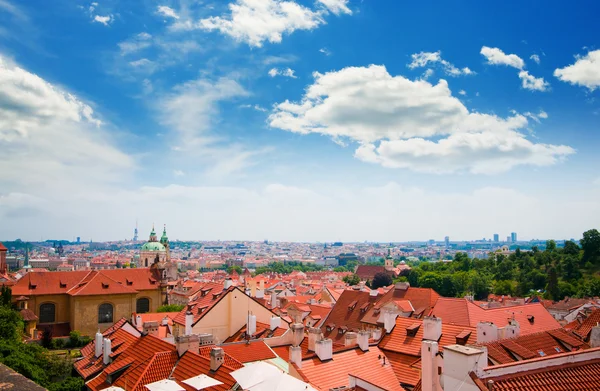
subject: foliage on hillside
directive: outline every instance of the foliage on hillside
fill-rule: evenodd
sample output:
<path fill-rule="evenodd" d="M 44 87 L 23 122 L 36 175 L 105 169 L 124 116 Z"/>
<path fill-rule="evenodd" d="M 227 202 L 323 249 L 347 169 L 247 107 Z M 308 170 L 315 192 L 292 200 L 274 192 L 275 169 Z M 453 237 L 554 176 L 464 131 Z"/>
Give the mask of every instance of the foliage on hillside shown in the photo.
<path fill-rule="evenodd" d="M 57 356 L 38 344 L 26 344 L 21 341 L 23 326 L 23 321 L 20 314 L 10 306 L 10 295 L 5 294 L 7 288 L 3 287 L 2 298 L 0 305 L 0 362 L 51 391 L 81 391 L 84 386 L 84 381 L 78 377 L 72 377 L 72 362 L 69 358 Z"/>
<path fill-rule="evenodd" d="M 425 262 L 414 265 L 408 276 L 398 279 L 410 282 L 411 286 L 432 288 L 442 295 L 449 297 L 461 297 L 465 295 L 473 295 L 477 300 L 485 299 L 489 293 L 501 295 L 511 295 L 523 297 L 538 294 L 543 295 L 546 299 L 560 300 L 567 296 L 574 297 L 600 296 L 600 279 L 596 273 L 600 268 L 600 234 L 595 228 L 584 233 L 580 248 L 574 241 L 567 241 L 563 248 L 557 248 L 556 243 L 551 240 L 546 243 L 546 250 L 540 251 L 534 246 L 531 251 L 522 251 L 518 249 L 510 255 L 504 255 L 498 252 L 492 254 L 486 259 L 471 259 L 464 253 L 457 253 L 451 262 Z"/>
<path fill-rule="evenodd" d="M 266 266 L 256 267 L 255 274 L 257 275 L 271 272 L 283 274 L 288 274 L 294 271 L 310 272 L 313 271 L 320 271 L 324 270 L 324 266 L 314 265 L 310 265 L 304 264 L 300 262 L 293 261 L 291 262 L 277 262 L 271 263 Z"/>

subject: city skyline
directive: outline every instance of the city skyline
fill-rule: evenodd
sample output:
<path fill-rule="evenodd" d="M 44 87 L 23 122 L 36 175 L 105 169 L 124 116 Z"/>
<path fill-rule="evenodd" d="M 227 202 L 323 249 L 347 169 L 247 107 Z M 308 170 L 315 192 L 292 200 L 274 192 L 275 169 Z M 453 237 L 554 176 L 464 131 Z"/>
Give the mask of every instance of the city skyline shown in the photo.
<path fill-rule="evenodd" d="M 540 6 L 520 3 L 409 4 L 395 1 L 362 2 L 355 0 L 265 0 L 261 7 L 247 0 L 219 2 L 210 7 L 195 1 L 150 1 L 135 5 L 112 0 L 76 3 L 60 0 L 48 7 L 39 2 L 0 1 L 0 216 L 1 238 L 79 237 L 101 241 L 132 237 L 132 221 L 139 217 L 140 239 L 152 222 L 168 222 L 172 238 L 295 241 L 380 241 L 491 237 L 496 232 L 502 240 L 516 230 L 521 238 L 577 238 L 600 221 L 599 135 L 596 130 L 599 116 L 600 56 L 594 25 L 600 4 L 569 8 L 556 0 Z"/>

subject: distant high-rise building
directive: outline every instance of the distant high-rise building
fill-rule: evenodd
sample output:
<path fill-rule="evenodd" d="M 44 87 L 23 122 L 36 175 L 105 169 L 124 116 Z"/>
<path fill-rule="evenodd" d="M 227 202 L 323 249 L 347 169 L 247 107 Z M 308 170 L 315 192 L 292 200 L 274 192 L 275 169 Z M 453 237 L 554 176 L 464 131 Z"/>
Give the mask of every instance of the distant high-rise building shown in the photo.
<path fill-rule="evenodd" d="M 445 239 L 445 244 L 446 248 L 449 248 L 449 243 L 450 245 L 449 240 L 449 236 L 446 236 Z"/>
<path fill-rule="evenodd" d="M 80 244 L 81 238 L 78 236 L 76 239 L 76 243 L 79 244 Z"/>
<path fill-rule="evenodd" d="M 516 243 L 517 241 L 517 234 L 516 232 L 512 232 L 511 235 L 511 241 L 512 243 Z"/>
<path fill-rule="evenodd" d="M 494 234 L 493 237 L 493 241 L 495 242 L 499 242 L 499 236 L 498 234 Z"/>
<path fill-rule="evenodd" d="M 511 236 L 507 236 L 506 241 L 507 243 L 511 242 Z"/>
<path fill-rule="evenodd" d="M 136 226 L 134 230 L 134 234 L 133 241 L 138 241 L 138 223 L 136 219 Z"/>

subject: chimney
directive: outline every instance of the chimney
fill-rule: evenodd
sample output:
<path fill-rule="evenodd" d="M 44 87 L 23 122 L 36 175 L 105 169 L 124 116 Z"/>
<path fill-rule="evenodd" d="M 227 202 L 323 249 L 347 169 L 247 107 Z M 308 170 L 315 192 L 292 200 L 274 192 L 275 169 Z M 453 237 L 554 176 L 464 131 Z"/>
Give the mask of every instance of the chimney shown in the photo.
<path fill-rule="evenodd" d="M 315 346 L 316 342 L 322 339 L 322 334 L 321 329 L 312 327 L 308 329 L 308 351 L 315 351 Z"/>
<path fill-rule="evenodd" d="M 142 316 L 138 314 L 135 319 L 135 324 L 136 328 L 142 327 L 143 322 L 142 320 Z"/>
<path fill-rule="evenodd" d="M 273 316 L 270 320 L 270 330 L 274 330 L 279 327 L 280 327 L 281 323 L 281 318 L 276 316 Z"/>
<path fill-rule="evenodd" d="M 442 319 L 434 316 L 432 317 L 426 316 L 423 320 L 423 339 L 428 340 L 435 341 L 439 341 L 442 334 Z"/>
<path fill-rule="evenodd" d="M 357 333 L 348 331 L 348 332 L 345 333 L 344 346 L 351 346 L 357 344 L 358 339 L 358 335 Z"/>
<path fill-rule="evenodd" d="M 324 361 L 332 359 L 332 353 L 333 348 L 332 341 L 331 339 L 323 339 L 321 340 L 316 342 L 315 345 L 316 349 L 316 353 L 318 357 L 321 361 Z"/>
<path fill-rule="evenodd" d="M 517 320 L 511 319 L 508 324 L 504 327 L 498 329 L 498 339 L 517 338 L 520 334 L 520 326 Z"/>
<path fill-rule="evenodd" d="M 409 289 L 407 288 L 410 288 L 410 283 L 406 282 L 399 282 L 395 284 L 394 289 L 397 290 L 401 290 L 405 291 Z"/>
<path fill-rule="evenodd" d="M 290 328 L 292 332 L 292 346 L 300 346 L 301 343 L 304 337 L 304 325 L 301 323 L 295 323 L 290 326 Z"/>
<path fill-rule="evenodd" d="M 441 387 L 439 387 L 438 363 L 437 356 L 439 348 L 437 341 L 427 340 L 423 340 L 421 348 L 421 371 L 422 389 L 430 391 L 441 391 Z"/>
<path fill-rule="evenodd" d="M 469 377 L 469 372 L 473 372 L 478 376 L 482 376 L 484 368 L 488 366 L 488 358 L 487 349 L 479 347 L 477 348 L 458 345 L 450 345 L 444 346 L 443 369 L 443 378 L 442 380 L 445 390 L 458 390 L 464 385 L 465 379 Z M 425 390 L 425 383 L 422 388 Z M 422 369 L 424 364 L 423 360 Z"/>
<path fill-rule="evenodd" d="M 192 333 L 193 318 L 193 314 L 192 312 L 188 310 L 185 315 L 185 335 L 191 335 Z"/>
<path fill-rule="evenodd" d="M 181 336 L 176 338 L 176 345 L 179 357 L 180 357 L 188 350 L 198 354 L 199 353 L 200 339 L 198 335 L 187 335 Z"/>
<path fill-rule="evenodd" d="M 600 325 L 598 324 L 592 328 L 590 332 L 590 336 L 589 341 L 590 347 L 593 348 L 600 347 Z"/>
<path fill-rule="evenodd" d="M 210 368 L 212 372 L 217 371 L 224 361 L 224 352 L 222 348 L 214 347 L 213 347 L 210 352 Z"/>
<path fill-rule="evenodd" d="M 381 328 L 377 328 L 373 330 L 373 338 L 375 341 L 379 341 L 381 337 L 382 333 L 382 329 Z"/>
<path fill-rule="evenodd" d="M 263 299 L 264 297 L 264 290 L 262 289 L 257 289 L 256 292 L 256 298 L 259 299 Z"/>
<path fill-rule="evenodd" d="M 256 316 L 251 313 L 248 314 L 248 315 L 246 331 L 248 338 L 256 333 Z"/>
<path fill-rule="evenodd" d="M 231 278 L 227 278 L 226 280 L 225 278 L 224 285 L 224 290 L 226 290 L 230 288 L 233 284 L 233 280 L 232 282 Z"/>
<path fill-rule="evenodd" d="M 168 316 L 166 316 L 162 319 L 161 324 L 161 325 L 166 326 L 168 326 L 169 319 Z"/>
<path fill-rule="evenodd" d="M 389 334 L 393 329 L 395 325 L 396 317 L 397 316 L 394 312 L 390 311 L 385 311 L 383 315 L 384 315 L 384 327 L 387 333 Z"/>
<path fill-rule="evenodd" d="M 147 322 L 143 322 L 143 332 L 147 334 L 156 335 L 154 336 L 158 335 L 158 322 L 156 321 L 151 321 Z"/>
<path fill-rule="evenodd" d="M 108 365 L 110 362 L 110 354 L 112 353 L 111 348 L 111 340 L 107 338 L 106 338 L 104 339 L 103 340 L 103 361 L 104 365 Z"/>
<path fill-rule="evenodd" d="M 302 366 L 302 350 L 300 346 L 290 346 L 289 349 L 289 357 L 290 363 L 294 363 L 299 368 L 303 367 Z"/>
<path fill-rule="evenodd" d="M 378 295 L 378 291 L 377 289 L 374 289 L 370 290 L 370 296 L 373 297 L 377 297 Z"/>
<path fill-rule="evenodd" d="M 370 332 L 366 330 L 360 330 L 358 334 L 358 345 L 361 350 L 365 352 L 369 350 L 369 342 Z"/>
<path fill-rule="evenodd" d="M 483 343 L 490 342 L 498 340 L 498 327 L 494 323 L 490 322 L 479 322 L 477 326 L 477 343 Z"/>
<path fill-rule="evenodd" d="M 278 306 L 277 292 L 274 289 L 271 293 L 271 308 L 277 308 Z"/>
<path fill-rule="evenodd" d="M 99 330 L 98 331 L 95 336 L 95 357 L 97 358 L 101 356 L 102 355 L 103 347 L 103 337 L 102 332 L 101 334 Z"/>

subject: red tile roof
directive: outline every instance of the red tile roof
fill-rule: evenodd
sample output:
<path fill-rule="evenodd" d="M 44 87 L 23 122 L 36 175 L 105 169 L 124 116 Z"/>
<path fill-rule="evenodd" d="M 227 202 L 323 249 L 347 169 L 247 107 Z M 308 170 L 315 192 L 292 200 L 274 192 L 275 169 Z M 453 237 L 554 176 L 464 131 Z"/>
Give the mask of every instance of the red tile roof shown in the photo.
<path fill-rule="evenodd" d="M 194 314 L 193 324 L 195 324 L 207 313 L 209 309 L 217 303 L 228 293 L 233 291 L 236 287 L 231 287 L 227 290 L 223 290 L 223 284 L 207 283 L 201 290 L 194 300 L 193 300 L 173 319 L 174 323 L 185 325 L 185 315 L 188 310 Z"/>
<path fill-rule="evenodd" d="M 253 340 L 255 341 L 239 342 L 230 344 L 220 345 L 226 353 L 240 362 L 245 364 L 251 362 L 272 359 L 277 357 L 273 351 L 261 340 Z"/>
<path fill-rule="evenodd" d="M 114 294 L 137 294 L 136 290 L 126 285 L 122 285 L 99 271 L 90 271 L 88 275 L 84 277 L 81 281 L 67 292 L 70 296 L 82 296 Z"/>
<path fill-rule="evenodd" d="M 558 323 L 541 303 L 536 303 L 488 309 L 484 309 L 471 302 L 466 299 L 461 299 L 445 298 L 441 297 L 437 301 L 431 314 L 442 319 L 445 324 L 452 324 L 476 327 L 479 322 L 492 322 L 499 327 L 503 327 L 507 325 L 509 320 L 513 318 L 519 323 L 521 335 L 561 328 Z"/>
<path fill-rule="evenodd" d="M 409 312 L 414 309 L 412 316 L 420 318 L 429 314 L 437 301 L 441 296 L 431 288 L 418 288 L 409 286 L 405 289 L 403 289 L 394 287 L 378 299 L 377 306 L 380 307 L 392 301 L 406 312 Z M 362 321 L 375 325 L 380 315 L 374 308 L 370 308 L 367 315 L 363 319 Z M 412 309 L 408 306 L 401 300 L 407 300 L 412 307 Z"/>
<path fill-rule="evenodd" d="M 0 242 L 0 251 L 8 251 L 8 249 L 4 246 L 2 242 Z"/>
<path fill-rule="evenodd" d="M 573 332 L 582 338 L 588 340 L 591 329 L 595 326 L 600 323 L 600 309 L 594 309 L 590 314 L 582 323 L 577 325 L 572 328 Z"/>
<path fill-rule="evenodd" d="M 227 354 L 225 361 L 216 372 L 210 371 L 210 358 L 206 356 L 202 356 L 189 351 L 182 356 L 173 372 L 173 378 L 178 381 L 179 385 L 186 389 L 186 391 L 197 391 L 182 381 L 202 374 L 204 374 L 225 384 L 203 389 L 203 391 L 227 391 L 233 388 L 236 382 L 230 374 L 233 371 L 242 367 L 238 362 L 236 366 L 231 366 L 227 359 Z"/>
<path fill-rule="evenodd" d="M 370 383 L 375 384 L 383 389 L 391 391 L 403 391 L 391 365 L 388 360 L 383 366 L 383 358 L 386 355 L 376 347 L 372 346 L 366 353 L 359 349 L 352 349 L 333 354 L 332 360 L 322 362 L 319 358 L 306 359 L 302 361 L 302 368 L 297 370 L 302 377 L 317 389 L 323 391 L 327 391 L 336 387 L 349 386 L 349 375 L 353 375 Z"/>

